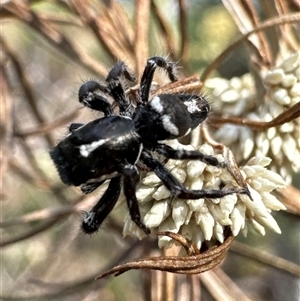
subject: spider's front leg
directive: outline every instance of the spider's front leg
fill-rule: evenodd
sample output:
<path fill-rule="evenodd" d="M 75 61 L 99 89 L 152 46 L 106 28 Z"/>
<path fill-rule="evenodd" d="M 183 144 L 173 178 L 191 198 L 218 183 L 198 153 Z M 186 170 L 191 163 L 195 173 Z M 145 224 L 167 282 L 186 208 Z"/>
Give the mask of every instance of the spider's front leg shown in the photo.
<path fill-rule="evenodd" d="M 109 102 L 104 96 L 107 95 L 111 97 L 111 95 L 110 91 L 107 87 L 102 85 L 95 81 L 89 81 L 87 82 L 81 86 L 78 93 L 79 101 L 81 103 L 85 106 L 98 111 L 103 112 L 105 116 L 113 115 L 113 111 L 112 106 Z"/>
<path fill-rule="evenodd" d="M 129 211 L 132 221 L 136 223 L 137 226 L 143 230 L 146 234 L 150 234 L 150 229 L 141 221 L 141 217 L 137 198 L 136 197 L 136 186 L 139 181 L 139 173 L 137 167 L 134 165 L 129 164 L 124 167 L 123 176 L 124 193 L 126 198 Z"/>
<path fill-rule="evenodd" d="M 116 203 L 120 195 L 121 187 L 121 178 L 120 176 L 112 178 L 107 189 L 103 195 L 97 203 L 91 210 L 87 212 L 85 217 L 82 222 L 81 229 L 87 234 L 91 234 L 97 231 L 102 223 L 108 215 L 112 210 Z"/>
<path fill-rule="evenodd" d="M 111 70 L 108 75 L 106 79 L 107 82 L 114 99 L 118 105 L 120 111 L 120 115 L 127 115 L 127 113 L 130 117 L 130 112 L 128 112 L 128 110 L 131 104 L 128 98 L 127 97 L 119 78 L 122 74 L 128 81 L 134 82 L 136 79 L 134 75 L 130 73 L 127 66 L 124 62 L 120 61 L 116 63 L 116 64 Z"/>
<path fill-rule="evenodd" d="M 210 190 L 190 190 L 183 186 L 170 172 L 166 167 L 157 160 L 152 157 L 149 153 L 142 153 L 140 160 L 153 171 L 163 183 L 171 193 L 172 196 L 177 197 L 181 199 L 190 199 L 211 198 L 213 199 L 217 198 L 221 198 L 227 195 L 238 193 L 250 195 L 248 189 L 244 188 L 223 190 L 212 189 Z"/>
<path fill-rule="evenodd" d="M 137 100 L 141 103 L 146 103 L 148 102 L 151 85 L 153 79 L 154 73 L 157 67 L 164 69 L 167 73 L 169 77 L 169 79 L 173 82 L 178 80 L 177 76 L 176 75 L 176 71 L 175 64 L 172 62 L 166 60 L 166 59 L 156 56 L 158 57 L 152 57 L 147 60 L 147 64 L 145 68 L 142 76 L 139 90 L 138 94 L 139 96 L 139 100 Z"/>

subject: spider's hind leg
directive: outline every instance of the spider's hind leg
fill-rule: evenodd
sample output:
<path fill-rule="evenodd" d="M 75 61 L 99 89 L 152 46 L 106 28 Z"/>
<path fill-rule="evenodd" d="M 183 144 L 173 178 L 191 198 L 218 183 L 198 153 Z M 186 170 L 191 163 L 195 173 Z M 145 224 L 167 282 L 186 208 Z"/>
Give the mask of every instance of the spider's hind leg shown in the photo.
<path fill-rule="evenodd" d="M 91 210 L 87 212 L 85 217 L 82 222 L 81 229 L 87 234 L 91 234 L 97 231 L 102 223 L 108 215 L 112 210 L 116 203 L 119 197 L 121 189 L 121 177 L 120 176 L 111 179 L 109 185 L 107 189 L 103 195 L 97 203 Z"/>
<path fill-rule="evenodd" d="M 138 227 L 143 230 L 146 234 L 150 234 L 150 229 L 141 221 L 141 217 L 137 198 L 136 197 L 136 186 L 139 181 L 139 173 L 137 167 L 134 165 L 127 164 L 124 168 L 124 175 L 123 179 L 124 191 L 126 198 L 129 211 L 132 221 L 135 222 Z"/>

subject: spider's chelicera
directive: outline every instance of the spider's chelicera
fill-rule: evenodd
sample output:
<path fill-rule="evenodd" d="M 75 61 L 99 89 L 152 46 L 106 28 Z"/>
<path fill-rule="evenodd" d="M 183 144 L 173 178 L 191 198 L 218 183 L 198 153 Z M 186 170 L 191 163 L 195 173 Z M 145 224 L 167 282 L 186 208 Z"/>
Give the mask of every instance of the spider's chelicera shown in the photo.
<path fill-rule="evenodd" d="M 137 104 L 133 105 L 127 96 L 120 81 L 120 76 L 124 76 L 128 81 L 134 81 L 135 77 L 129 72 L 125 63 L 119 62 L 112 68 L 106 79 L 106 84 L 101 84 L 95 81 L 90 81 L 82 85 L 79 91 L 79 101 L 84 105 L 90 108 L 104 113 L 104 117 L 85 124 L 72 123 L 69 128 L 70 134 L 51 150 L 50 154 L 62 181 L 68 185 L 81 186 L 83 193 L 90 193 L 107 181 L 109 181 L 108 188 L 97 203 L 86 215 L 82 223 L 83 232 L 90 234 L 98 230 L 101 224 L 114 207 L 120 195 L 122 184 L 131 218 L 147 235 L 151 232 L 142 221 L 136 196 L 136 188 L 139 181 L 139 169 L 142 165 L 153 171 L 170 191 L 172 196 L 183 199 L 220 198 L 233 193 L 247 193 L 246 189 L 212 190 L 190 190 L 183 186 L 153 154 L 156 153 L 166 158 L 179 159 L 190 159 L 200 160 L 210 165 L 224 167 L 225 163 L 221 163 L 215 158 L 196 151 L 184 150 L 176 150 L 160 141 L 179 138 L 186 135 L 206 119 L 210 108 L 208 102 L 203 96 L 182 94 L 161 94 L 149 99 L 150 89 L 155 69 L 158 67 L 166 71 L 171 81 L 176 81 L 175 64 L 160 57 L 153 57 L 147 60 L 147 64 L 143 73 L 137 95 Z M 115 114 L 108 98 L 113 98 L 119 108 L 119 113 Z"/>

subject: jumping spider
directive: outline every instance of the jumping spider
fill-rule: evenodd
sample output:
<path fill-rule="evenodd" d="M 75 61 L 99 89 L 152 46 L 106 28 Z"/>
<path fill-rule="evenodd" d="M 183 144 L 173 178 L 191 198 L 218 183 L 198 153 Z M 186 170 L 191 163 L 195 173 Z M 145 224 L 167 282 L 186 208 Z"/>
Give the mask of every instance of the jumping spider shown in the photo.
<path fill-rule="evenodd" d="M 153 171 L 170 191 L 172 196 L 183 199 L 220 198 L 233 193 L 247 193 L 246 189 L 212 190 L 189 190 L 178 181 L 161 162 L 152 156 L 155 152 L 167 159 L 192 160 L 200 160 L 210 165 L 224 167 L 226 163 L 221 163 L 214 157 L 190 150 L 176 150 L 160 141 L 179 138 L 186 135 L 207 118 L 210 107 L 207 101 L 203 96 L 182 94 L 161 94 L 149 99 L 150 89 L 154 73 L 157 67 L 165 70 L 171 81 L 176 81 L 175 65 L 161 57 L 153 57 L 147 60 L 147 64 L 143 73 L 137 95 L 137 105 L 133 105 L 127 96 L 120 81 L 121 74 L 129 81 L 135 81 L 134 77 L 129 71 L 124 62 L 119 62 L 112 68 L 107 77 L 105 85 L 94 81 L 89 81 L 81 86 L 79 92 L 79 101 L 87 107 L 104 113 L 104 117 L 85 124 L 72 123 L 69 128 L 69 135 L 50 151 L 50 155 L 55 164 L 61 179 L 67 185 L 81 186 L 83 193 L 90 193 L 107 181 L 109 181 L 108 188 L 97 203 L 86 215 L 82 223 L 83 232 L 90 234 L 98 230 L 101 224 L 114 207 L 120 195 L 122 184 L 131 218 L 147 235 L 150 231 L 141 219 L 136 193 L 136 187 L 139 182 L 139 165 L 143 164 Z M 113 98 L 119 107 L 119 113 L 115 115 L 111 104 L 106 98 Z"/>

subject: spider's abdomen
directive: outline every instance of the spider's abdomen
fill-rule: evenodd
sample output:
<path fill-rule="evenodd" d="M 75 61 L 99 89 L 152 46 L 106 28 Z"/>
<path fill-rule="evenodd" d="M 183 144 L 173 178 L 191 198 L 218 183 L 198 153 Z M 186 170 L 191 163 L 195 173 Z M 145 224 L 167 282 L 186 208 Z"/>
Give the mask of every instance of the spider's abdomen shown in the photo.
<path fill-rule="evenodd" d="M 92 179 L 100 180 L 103 175 L 107 178 L 113 177 L 122 172 L 121 167 L 127 163 L 134 164 L 140 153 L 140 149 L 141 145 L 140 138 L 135 131 L 134 125 L 131 119 L 120 116 L 111 116 L 95 120 L 73 131 L 53 149 L 50 153 L 62 180 L 65 184 L 78 186 Z"/>
<path fill-rule="evenodd" d="M 150 102 L 145 105 L 142 105 L 137 108 L 133 117 L 134 123 L 137 131 L 144 141 L 150 141 L 148 142 L 173 139 L 186 135 L 203 121 L 207 117 L 209 109 L 209 104 L 205 98 L 197 95 L 180 95 L 162 94 L 154 97 Z"/>

